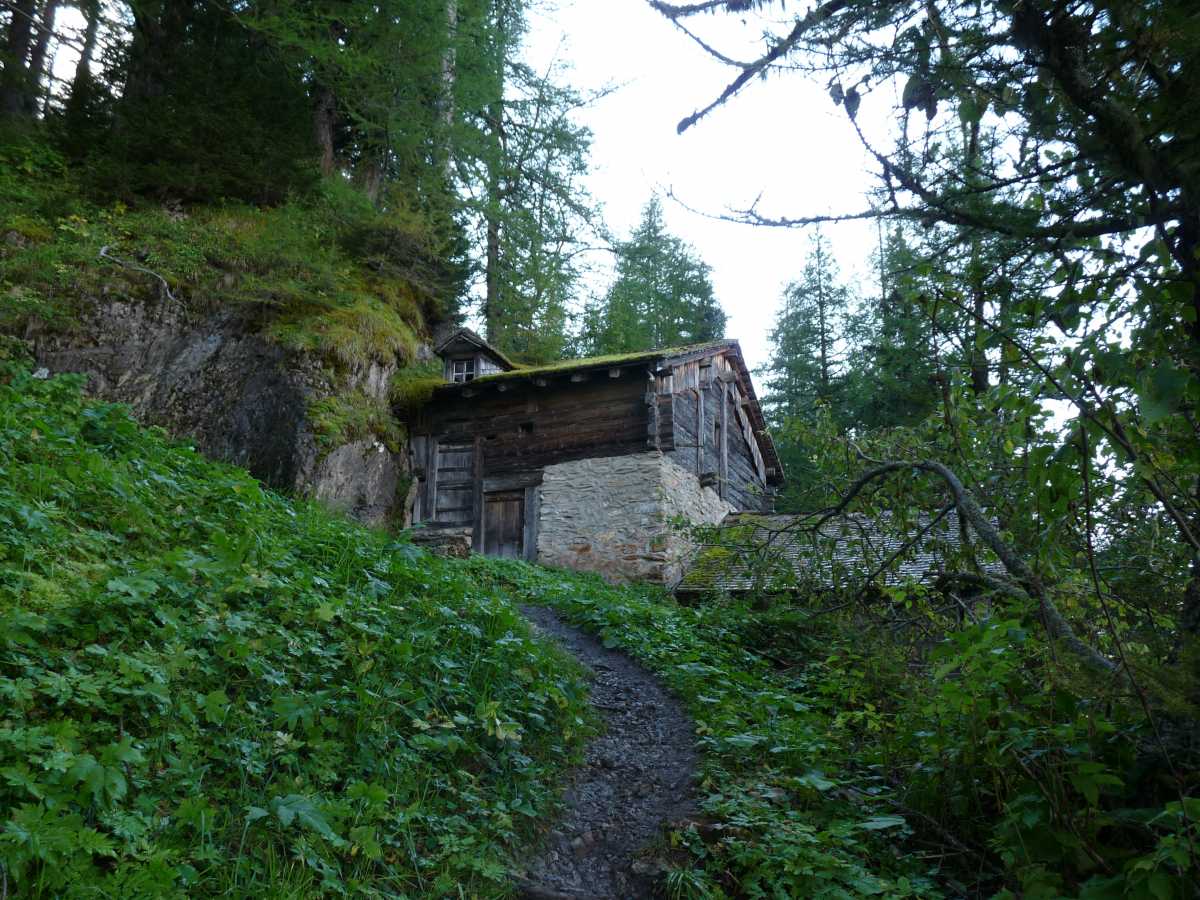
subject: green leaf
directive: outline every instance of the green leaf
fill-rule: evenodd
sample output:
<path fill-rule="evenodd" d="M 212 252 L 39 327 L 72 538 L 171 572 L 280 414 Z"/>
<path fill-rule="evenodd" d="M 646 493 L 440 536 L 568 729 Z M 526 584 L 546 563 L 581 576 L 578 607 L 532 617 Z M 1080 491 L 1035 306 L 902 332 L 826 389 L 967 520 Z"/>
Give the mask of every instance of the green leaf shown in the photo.
<path fill-rule="evenodd" d="M 1190 380 L 1189 374 L 1169 361 L 1158 363 L 1149 375 L 1141 380 L 1137 390 L 1140 410 L 1147 423 L 1155 423 L 1178 413 L 1183 407 L 1184 396 Z"/>
<path fill-rule="evenodd" d="M 898 816 L 877 816 L 859 823 L 858 827 L 871 831 L 884 830 L 898 827 L 902 827 L 906 825 L 906 820 Z"/>
<path fill-rule="evenodd" d="M 207 721 L 214 724 L 221 724 L 225 719 L 230 700 L 222 689 L 206 694 L 203 699 L 204 710 Z"/>
<path fill-rule="evenodd" d="M 285 828 L 296 822 L 308 829 L 315 832 L 336 845 L 341 845 L 345 843 L 332 829 L 319 810 L 307 796 L 292 794 L 282 798 L 275 798 L 271 805 L 279 821 Z"/>

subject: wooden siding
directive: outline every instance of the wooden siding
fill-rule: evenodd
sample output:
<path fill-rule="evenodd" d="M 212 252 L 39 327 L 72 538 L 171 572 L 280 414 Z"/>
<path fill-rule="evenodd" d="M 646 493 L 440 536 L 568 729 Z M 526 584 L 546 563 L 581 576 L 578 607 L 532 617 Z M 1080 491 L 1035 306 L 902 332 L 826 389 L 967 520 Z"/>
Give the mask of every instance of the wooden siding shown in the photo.
<path fill-rule="evenodd" d="M 537 489 L 544 466 L 573 460 L 641 452 L 656 444 L 664 422 L 652 412 L 663 407 L 648 390 L 652 385 L 644 368 L 618 370 L 616 377 L 605 371 L 583 381 L 552 381 L 543 386 L 515 383 L 500 391 L 494 385 L 472 396 L 453 395 L 436 398 L 415 428 L 411 446 L 420 486 L 414 520 L 444 526 L 473 526 L 475 548 L 503 555 L 522 555 L 530 559 L 536 553 Z M 520 511 L 525 524 L 520 536 L 513 534 L 511 518 L 517 505 L 494 506 L 494 492 L 524 490 Z M 665 427 L 671 428 L 668 409 Z"/>
<path fill-rule="evenodd" d="M 517 385 L 501 394 L 493 388 L 482 396 L 435 399 L 436 409 L 430 411 L 426 428 L 444 442 L 463 442 L 481 438 L 484 476 L 538 469 L 549 464 L 583 458 L 614 455 L 646 449 L 650 409 L 646 401 L 646 381 L 634 371 L 617 378 L 603 377 L 580 383 L 567 384 L 555 383 L 542 387 Z"/>
<path fill-rule="evenodd" d="M 770 508 L 769 497 L 765 494 L 766 470 L 751 423 L 745 411 L 747 399 L 736 382 L 733 368 L 722 355 L 680 364 L 658 375 L 660 395 L 668 392 L 671 397 L 671 414 L 662 418 L 670 422 L 671 438 L 662 440 L 662 447 L 674 461 L 706 482 L 711 481 L 720 494 L 739 510 L 764 511 Z"/>

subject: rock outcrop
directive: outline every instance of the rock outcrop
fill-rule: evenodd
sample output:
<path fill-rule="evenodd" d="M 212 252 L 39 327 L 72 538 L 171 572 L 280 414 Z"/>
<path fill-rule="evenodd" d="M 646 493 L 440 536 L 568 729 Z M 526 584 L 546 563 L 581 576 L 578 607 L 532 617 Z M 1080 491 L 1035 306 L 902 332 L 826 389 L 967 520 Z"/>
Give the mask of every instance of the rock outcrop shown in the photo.
<path fill-rule="evenodd" d="M 286 349 L 266 338 L 251 311 L 229 308 L 197 313 L 177 301 L 99 298 L 68 334 L 30 326 L 24 336 L 32 342 L 37 363 L 53 372 L 77 372 L 86 375 L 91 395 L 128 404 L 139 421 L 164 427 L 171 434 L 192 440 L 202 453 L 240 465 L 272 487 L 312 496 L 373 525 L 401 518 L 408 475 L 406 453 L 390 451 L 379 438 L 357 435 L 335 446 L 319 441 L 308 412 L 314 402 L 335 392 L 356 391 L 383 404 L 395 366 L 374 363 L 335 373 L 313 355 Z"/>

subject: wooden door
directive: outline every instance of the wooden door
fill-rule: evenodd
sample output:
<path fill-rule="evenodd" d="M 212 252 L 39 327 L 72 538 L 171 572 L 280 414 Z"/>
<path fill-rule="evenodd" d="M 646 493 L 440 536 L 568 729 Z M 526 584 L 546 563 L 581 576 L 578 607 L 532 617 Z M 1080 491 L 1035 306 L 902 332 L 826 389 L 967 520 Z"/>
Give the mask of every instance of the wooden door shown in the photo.
<path fill-rule="evenodd" d="M 460 443 L 446 443 L 437 445 L 434 514 L 433 518 L 438 524 L 465 526 L 470 525 L 474 518 L 473 492 L 474 488 L 474 450 L 472 444 Z"/>
<path fill-rule="evenodd" d="M 484 554 L 512 558 L 522 558 L 524 554 L 525 494 L 523 490 L 486 493 L 484 507 Z"/>

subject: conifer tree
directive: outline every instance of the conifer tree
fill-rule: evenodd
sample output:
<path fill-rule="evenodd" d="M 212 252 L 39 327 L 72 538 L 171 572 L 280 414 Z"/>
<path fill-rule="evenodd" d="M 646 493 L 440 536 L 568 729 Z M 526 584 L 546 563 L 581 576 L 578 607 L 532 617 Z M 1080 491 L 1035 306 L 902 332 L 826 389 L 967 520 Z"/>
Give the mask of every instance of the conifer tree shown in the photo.
<path fill-rule="evenodd" d="M 766 392 L 763 403 L 776 421 L 794 417 L 810 417 L 818 405 L 830 406 L 839 403 L 843 392 L 844 375 L 842 371 L 843 343 L 849 314 L 850 290 L 840 279 L 840 273 L 826 237 L 819 231 L 812 236 L 809 252 L 800 277 L 786 286 L 778 320 L 770 335 L 771 355 L 764 369 Z"/>
<path fill-rule="evenodd" d="M 709 275 L 710 269 L 691 246 L 666 230 L 661 202 L 653 197 L 644 208 L 641 221 L 628 240 L 615 245 L 617 277 L 604 298 L 587 313 L 581 342 L 584 350 L 597 354 L 618 353 L 681 345 L 718 339 L 724 336 L 726 315 L 716 298 Z"/>

